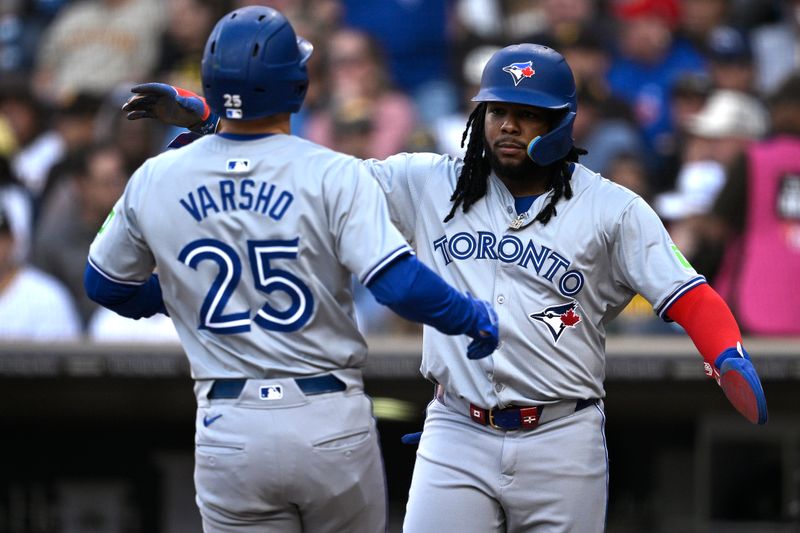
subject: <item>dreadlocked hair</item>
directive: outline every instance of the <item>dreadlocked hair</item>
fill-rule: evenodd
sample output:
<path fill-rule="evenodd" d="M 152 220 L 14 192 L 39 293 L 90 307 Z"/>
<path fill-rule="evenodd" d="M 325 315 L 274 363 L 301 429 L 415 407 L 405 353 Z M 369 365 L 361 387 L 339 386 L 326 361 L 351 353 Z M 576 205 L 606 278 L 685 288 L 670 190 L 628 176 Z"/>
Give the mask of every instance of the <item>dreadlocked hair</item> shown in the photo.
<path fill-rule="evenodd" d="M 487 179 L 491 171 L 490 159 L 484 148 L 484 119 L 487 106 L 487 102 L 482 102 L 473 110 L 467 121 L 466 127 L 462 135 L 461 145 L 462 149 L 469 135 L 463 167 L 457 181 L 455 189 L 450 199 L 453 204 L 450 211 L 442 222 L 447 222 L 453 218 L 459 206 L 463 205 L 462 210 L 466 213 L 472 205 L 485 195 L 487 190 Z M 564 158 L 541 169 L 548 177 L 547 188 L 554 190 L 550 201 L 534 219 L 544 224 L 557 214 L 555 205 L 562 196 L 569 200 L 572 196 L 573 192 L 569 182 L 571 177 L 570 163 L 577 162 L 580 156 L 589 153 L 584 149 L 573 146 Z"/>
<path fill-rule="evenodd" d="M 587 154 L 587 150 L 573 146 L 564 158 L 551 164 L 544 168 L 549 175 L 548 184 L 547 188 L 554 190 L 549 202 L 535 218 L 535 220 L 541 222 L 544 226 L 553 216 L 557 216 L 556 204 L 562 196 L 567 199 L 572 199 L 573 193 L 570 183 L 571 176 L 570 167 L 570 163 L 578 161 L 579 156 Z"/>
<path fill-rule="evenodd" d="M 488 103 L 482 102 L 475 107 L 468 119 L 462 138 L 460 146 L 463 148 L 469 134 L 469 141 L 464 159 L 464 165 L 457 181 L 456 187 L 450 199 L 453 204 L 451 210 L 444 220 L 445 223 L 452 219 L 459 205 L 463 204 L 463 211 L 467 212 L 471 206 L 485 194 L 487 189 L 487 178 L 491 170 L 490 161 L 484 149 L 484 117 Z"/>

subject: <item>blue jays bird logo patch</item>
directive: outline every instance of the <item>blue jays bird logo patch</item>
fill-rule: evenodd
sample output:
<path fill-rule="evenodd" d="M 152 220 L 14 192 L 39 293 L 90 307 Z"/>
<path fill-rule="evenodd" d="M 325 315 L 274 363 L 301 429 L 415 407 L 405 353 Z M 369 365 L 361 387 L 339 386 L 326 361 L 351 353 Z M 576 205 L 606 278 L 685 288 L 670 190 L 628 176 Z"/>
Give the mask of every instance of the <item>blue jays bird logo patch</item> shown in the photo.
<path fill-rule="evenodd" d="M 551 306 L 539 312 L 528 315 L 532 320 L 541 322 L 545 325 L 553 337 L 556 343 L 564 331 L 568 328 L 574 328 L 581 321 L 581 317 L 576 311 L 578 306 L 577 301 L 573 300 L 568 303 Z"/>
<path fill-rule="evenodd" d="M 512 77 L 516 87 L 524 78 L 530 78 L 535 74 L 535 70 L 532 67 L 532 61 L 523 62 L 513 63 L 507 66 L 503 67 L 502 71 L 509 73 Z"/>

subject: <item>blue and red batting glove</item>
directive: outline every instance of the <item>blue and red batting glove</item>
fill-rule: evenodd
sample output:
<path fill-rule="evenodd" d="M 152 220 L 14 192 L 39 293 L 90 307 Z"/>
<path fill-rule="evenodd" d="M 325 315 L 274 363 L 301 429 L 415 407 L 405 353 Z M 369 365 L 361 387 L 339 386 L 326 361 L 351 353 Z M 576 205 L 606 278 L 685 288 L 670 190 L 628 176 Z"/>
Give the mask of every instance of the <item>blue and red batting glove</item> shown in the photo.
<path fill-rule="evenodd" d="M 763 425 L 769 420 L 765 395 L 758 375 L 751 361 L 749 356 L 739 342 L 736 347 L 728 348 L 719 355 L 715 361 L 715 370 L 712 375 L 717 381 L 732 405 L 749 421 L 754 424 Z"/>
<path fill-rule="evenodd" d="M 128 120 L 134 120 L 142 118 L 153 118 L 168 124 L 184 127 L 201 134 L 214 133 L 218 119 L 211 111 L 205 99 L 191 91 L 162 83 L 153 82 L 134 86 L 131 90 L 134 94 L 123 106 L 122 110 L 126 112 Z"/>

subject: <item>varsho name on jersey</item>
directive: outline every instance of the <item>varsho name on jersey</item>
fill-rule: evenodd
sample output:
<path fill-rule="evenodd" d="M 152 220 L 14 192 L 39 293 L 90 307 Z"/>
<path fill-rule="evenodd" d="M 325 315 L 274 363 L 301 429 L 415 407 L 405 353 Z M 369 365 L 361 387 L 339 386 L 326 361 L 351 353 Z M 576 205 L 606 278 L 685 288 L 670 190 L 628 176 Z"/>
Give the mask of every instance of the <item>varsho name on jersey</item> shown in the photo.
<path fill-rule="evenodd" d="M 571 261 L 546 246 L 536 246 L 532 240 L 525 242 L 513 235 L 505 235 L 498 241 L 496 235 L 487 231 L 479 231 L 476 235 L 465 232 L 458 233 L 449 238 L 445 235 L 433 241 L 433 247 L 441 253 L 446 264 L 450 264 L 453 260 L 494 260 L 506 263 L 514 263 L 526 269 L 532 269 L 539 275 L 556 284 L 560 293 L 573 298 L 584 287 L 584 275 L 576 270 L 569 270 Z"/>
<path fill-rule="evenodd" d="M 275 185 L 262 181 L 256 181 L 252 179 L 235 180 L 231 179 L 223 179 L 212 185 L 201 185 L 179 200 L 180 204 L 196 221 L 200 222 L 211 214 L 216 213 L 240 210 L 248 210 L 266 215 L 278 221 L 284 215 L 295 197 L 289 192 L 284 190 L 277 193 Z"/>

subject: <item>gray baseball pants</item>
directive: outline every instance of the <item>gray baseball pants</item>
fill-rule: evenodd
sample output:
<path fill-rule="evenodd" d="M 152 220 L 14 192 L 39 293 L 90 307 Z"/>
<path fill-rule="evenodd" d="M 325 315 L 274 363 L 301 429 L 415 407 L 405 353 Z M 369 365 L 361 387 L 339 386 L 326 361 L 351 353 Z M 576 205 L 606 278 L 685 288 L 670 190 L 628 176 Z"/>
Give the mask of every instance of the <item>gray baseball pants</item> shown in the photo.
<path fill-rule="evenodd" d="M 248 380 L 238 399 L 206 400 L 208 384 L 198 383 L 195 387 L 198 399 L 196 426 L 195 477 L 196 499 L 201 515 L 205 533 L 342 533 L 378 533 L 386 530 L 386 489 L 383 465 L 370 400 L 363 392 L 360 379 L 337 371 L 337 376 L 349 383 L 346 391 L 308 396 L 290 379 Z"/>
<path fill-rule="evenodd" d="M 604 430 L 605 418 L 601 402 L 558 419 L 541 423 L 536 429 L 505 431 L 478 424 L 469 417 L 465 407 L 446 405 L 435 399 L 429 406 L 417 455 L 403 530 L 407 533 L 545 533 L 586 533 L 603 532 L 605 525 L 607 499 L 608 465 Z"/>

